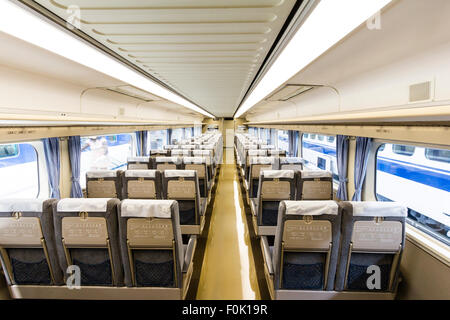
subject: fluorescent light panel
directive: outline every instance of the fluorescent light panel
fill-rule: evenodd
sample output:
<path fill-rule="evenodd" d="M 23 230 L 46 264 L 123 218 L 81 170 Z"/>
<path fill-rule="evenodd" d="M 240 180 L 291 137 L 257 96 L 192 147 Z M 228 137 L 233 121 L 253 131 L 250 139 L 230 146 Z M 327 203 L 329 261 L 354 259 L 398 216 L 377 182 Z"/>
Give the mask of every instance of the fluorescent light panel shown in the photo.
<path fill-rule="evenodd" d="M 208 117 L 214 118 L 214 116 L 190 102 L 122 64 L 106 54 L 94 48 L 73 36 L 63 30 L 15 4 L 12 1 L 0 0 L 0 31 L 4 32 L 76 62 L 141 89 L 183 106 L 200 113 Z"/>
<path fill-rule="evenodd" d="M 392 0 L 321 0 L 313 11 L 284 49 L 273 64 L 260 82 L 243 103 L 236 113 L 235 118 L 239 117 L 260 101 L 266 96 L 301 70 L 348 34 L 362 23 L 371 17 L 389 3 Z"/>

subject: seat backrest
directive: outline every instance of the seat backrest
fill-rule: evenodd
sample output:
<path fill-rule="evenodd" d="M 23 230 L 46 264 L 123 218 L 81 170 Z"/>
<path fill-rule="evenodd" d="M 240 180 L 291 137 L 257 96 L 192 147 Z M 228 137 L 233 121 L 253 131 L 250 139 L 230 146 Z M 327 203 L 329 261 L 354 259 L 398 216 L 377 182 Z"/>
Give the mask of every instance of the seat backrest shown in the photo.
<path fill-rule="evenodd" d="M 405 242 L 405 221 L 407 214 L 407 207 L 394 202 L 363 201 L 365 202 L 340 202 L 343 214 L 342 221 L 342 236 L 340 256 L 336 280 L 336 290 L 379 291 L 395 291 L 398 282 L 400 261 Z"/>
<path fill-rule="evenodd" d="M 171 200 L 134 200 L 128 199 L 121 202 L 119 209 L 121 254 L 124 267 L 125 285 L 143 287 L 182 287 L 182 271 L 184 260 L 183 246 L 179 220 L 178 205 L 177 201 Z"/>
<path fill-rule="evenodd" d="M 297 193 L 296 200 L 333 200 L 333 185 L 332 174 L 330 171 L 316 170 L 302 170 L 297 181 Z"/>
<path fill-rule="evenodd" d="M 208 179 L 211 180 L 213 176 L 213 161 L 212 157 L 213 151 L 211 150 L 192 150 L 193 156 L 194 157 L 204 157 L 206 158 L 206 162 L 208 173 Z"/>
<path fill-rule="evenodd" d="M 163 148 L 167 150 L 178 149 L 181 147 L 178 145 L 164 145 Z"/>
<path fill-rule="evenodd" d="M 275 149 L 275 146 L 273 145 L 261 144 L 260 147 L 261 150 L 264 150 Z"/>
<path fill-rule="evenodd" d="M 53 211 L 52 204 L 57 201 L 53 199 L 46 200 L 42 199 L 0 199 L 0 257 L 8 285 L 59 285 L 63 284 L 63 275 L 58 262 L 55 244 L 53 220 Z"/>
<path fill-rule="evenodd" d="M 181 169 L 182 162 L 182 158 L 173 156 L 174 157 L 157 157 L 153 159 L 154 163 L 153 167 L 157 170 L 161 171 L 168 170 L 172 170 Z"/>
<path fill-rule="evenodd" d="M 140 157 L 128 157 L 127 160 L 127 169 L 130 170 L 146 169 L 150 169 L 150 157 L 144 156 Z"/>
<path fill-rule="evenodd" d="M 250 164 L 250 159 L 252 159 L 252 157 L 266 157 L 267 155 L 267 150 L 253 150 L 249 149 L 247 152 L 247 158 L 246 156 L 247 162 L 247 166 L 251 165 Z"/>
<path fill-rule="evenodd" d="M 71 265 L 79 266 L 81 274 L 81 286 L 118 286 L 123 285 L 123 271 L 119 248 L 118 233 L 117 207 L 120 203 L 119 199 L 96 198 L 64 198 L 53 204 L 56 246 L 60 265 L 64 271 Z"/>
<path fill-rule="evenodd" d="M 171 154 L 172 156 L 183 157 L 189 157 L 191 153 L 192 152 L 188 149 L 175 149 L 177 150 L 172 150 Z"/>
<path fill-rule="evenodd" d="M 303 170 L 303 166 L 304 160 L 300 157 L 283 157 L 281 158 L 280 159 L 280 169 L 283 170 L 287 170 L 287 169 L 300 171 Z"/>
<path fill-rule="evenodd" d="M 282 201 L 280 205 L 273 252 L 274 282 L 275 289 L 300 290 L 333 290 L 339 250 L 341 221 L 340 210 L 336 201 Z"/>
<path fill-rule="evenodd" d="M 277 224 L 278 210 L 280 201 L 285 200 L 295 200 L 296 174 L 295 170 L 262 170 L 260 174 L 257 197 L 258 205 L 258 210 L 257 215 L 258 225 L 270 226 L 274 226 Z"/>
<path fill-rule="evenodd" d="M 126 170 L 122 176 L 123 178 L 123 192 L 122 199 L 162 199 L 162 183 L 161 172 L 157 170 Z"/>
<path fill-rule="evenodd" d="M 258 189 L 259 179 L 260 174 L 261 170 L 278 170 L 277 158 L 273 157 L 250 157 L 250 165 L 247 180 L 249 184 L 249 198 L 256 198 Z"/>
<path fill-rule="evenodd" d="M 200 197 L 204 198 L 207 197 L 208 191 L 208 183 L 209 179 L 208 175 L 207 158 L 205 157 L 183 157 L 184 170 L 194 170 L 197 172 L 197 176 L 199 181 Z"/>
<path fill-rule="evenodd" d="M 96 171 L 90 171 L 86 172 L 86 190 L 87 198 L 121 198 L 121 178 L 122 170 L 98 170 Z"/>
<path fill-rule="evenodd" d="M 198 225 L 200 221 L 200 195 L 198 178 L 196 170 L 165 170 L 163 174 L 163 181 L 164 199 L 178 200 L 180 219 L 180 225 Z"/>
<path fill-rule="evenodd" d="M 268 156 L 281 157 L 286 157 L 286 151 L 284 150 L 269 149 L 268 151 L 267 149 Z"/>
<path fill-rule="evenodd" d="M 171 156 L 171 150 L 169 149 L 165 149 L 167 150 L 150 150 L 150 156 L 151 158 L 160 157 L 166 157 Z"/>
<path fill-rule="evenodd" d="M 196 148 L 196 146 L 192 144 L 186 144 L 181 146 L 182 149 L 186 149 L 191 150 Z"/>

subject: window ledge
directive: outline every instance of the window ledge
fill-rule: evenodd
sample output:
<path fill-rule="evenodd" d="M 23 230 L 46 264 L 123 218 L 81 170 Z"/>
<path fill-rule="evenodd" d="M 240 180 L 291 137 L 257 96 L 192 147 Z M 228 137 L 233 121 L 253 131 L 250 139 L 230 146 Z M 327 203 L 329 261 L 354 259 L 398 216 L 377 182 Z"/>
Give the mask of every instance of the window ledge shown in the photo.
<path fill-rule="evenodd" d="M 445 244 L 435 239 L 423 232 L 412 226 L 408 224 L 406 226 L 406 238 L 421 248 L 440 261 L 450 267 L 450 248 Z"/>

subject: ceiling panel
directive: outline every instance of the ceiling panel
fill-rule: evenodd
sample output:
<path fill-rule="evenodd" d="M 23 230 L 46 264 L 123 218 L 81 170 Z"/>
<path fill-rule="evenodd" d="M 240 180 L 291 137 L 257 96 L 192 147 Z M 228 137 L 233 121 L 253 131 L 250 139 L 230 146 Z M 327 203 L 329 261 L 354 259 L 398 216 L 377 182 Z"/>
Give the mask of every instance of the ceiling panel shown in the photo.
<path fill-rule="evenodd" d="M 81 30 L 135 65 L 156 77 L 194 102 L 217 116 L 232 116 L 280 31 L 296 1 L 291 0 L 102 0 L 34 0 L 38 3 L 67 21 L 71 21 L 79 25 Z"/>

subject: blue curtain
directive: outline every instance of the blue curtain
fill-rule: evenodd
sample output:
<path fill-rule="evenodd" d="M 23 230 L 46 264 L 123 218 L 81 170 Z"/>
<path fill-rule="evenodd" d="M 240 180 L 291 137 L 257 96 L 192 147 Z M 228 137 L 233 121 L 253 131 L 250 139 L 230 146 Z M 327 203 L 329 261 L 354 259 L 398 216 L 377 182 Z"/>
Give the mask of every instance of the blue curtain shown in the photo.
<path fill-rule="evenodd" d="M 137 146 L 136 150 L 136 154 L 137 156 L 141 156 L 142 154 L 142 138 L 141 131 L 137 131 L 135 132 L 136 138 L 136 144 Z"/>
<path fill-rule="evenodd" d="M 170 145 L 172 140 L 172 129 L 167 129 L 167 144 Z"/>
<path fill-rule="evenodd" d="M 191 137 L 194 137 L 195 135 L 194 131 L 194 127 L 191 127 Z"/>
<path fill-rule="evenodd" d="M 149 134 L 148 131 L 142 131 L 142 155 L 144 156 L 148 156 L 149 152 L 148 149 L 148 138 Z"/>
<path fill-rule="evenodd" d="M 68 141 L 69 155 L 71 167 L 71 191 L 70 196 L 73 198 L 82 198 L 83 195 L 80 183 L 80 173 L 81 151 L 81 145 L 80 136 L 71 136 Z"/>
<path fill-rule="evenodd" d="M 368 158 L 370 150 L 372 143 L 372 139 L 364 137 L 357 137 L 356 141 L 355 160 L 354 177 L 355 175 L 355 192 L 352 198 L 352 201 L 361 201 L 362 188 L 364 181 L 367 169 Z"/>
<path fill-rule="evenodd" d="M 288 131 L 289 147 L 289 155 L 293 157 L 297 157 L 298 155 L 299 136 L 299 132 L 298 131 L 290 130 Z"/>
<path fill-rule="evenodd" d="M 338 198 L 343 201 L 348 201 L 347 188 L 347 184 L 348 180 L 347 176 L 348 154 L 349 144 L 349 140 L 348 136 L 341 135 L 337 135 L 336 142 L 336 149 L 337 165 L 339 181 L 339 185 L 337 193 Z"/>
<path fill-rule="evenodd" d="M 44 138 L 42 140 L 44 147 L 44 152 L 46 161 L 48 177 L 50 189 L 50 198 L 60 199 L 60 159 L 59 138 Z"/>

